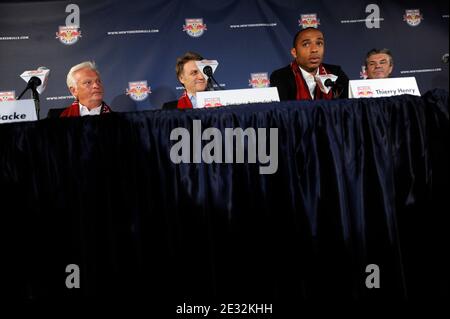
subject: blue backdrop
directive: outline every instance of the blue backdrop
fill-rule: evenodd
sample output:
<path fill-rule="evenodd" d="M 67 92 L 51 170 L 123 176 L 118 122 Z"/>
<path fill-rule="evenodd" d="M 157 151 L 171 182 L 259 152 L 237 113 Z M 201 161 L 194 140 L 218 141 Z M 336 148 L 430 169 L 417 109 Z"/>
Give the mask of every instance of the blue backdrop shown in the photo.
<path fill-rule="evenodd" d="M 277 0 L 212 0 L 170 0 L 116 0 L 111 1 L 46 1 L 0 3 L 0 91 L 15 91 L 17 96 L 26 84 L 19 76 L 23 71 L 45 66 L 51 70 L 48 85 L 41 97 L 41 117 L 46 116 L 48 109 L 66 107 L 72 100 L 65 84 L 66 75 L 71 66 L 85 60 L 94 60 L 98 65 L 105 87 L 105 100 L 115 111 L 129 111 L 159 108 L 166 101 L 178 98 L 182 91 L 175 75 L 174 67 L 176 58 L 189 50 L 197 51 L 206 58 L 219 60 L 215 78 L 226 89 L 248 88 L 253 73 L 269 73 L 289 63 L 292 37 L 300 28 L 316 23 L 325 34 L 326 44 L 325 63 L 340 64 L 350 79 L 360 79 L 365 55 L 373 47 L 392 49 L 395 61 L 393 76 L 416 76 L 421 94 L 431 88 L 448 88 L 448 64 L 442 63 L 442 58 L 448 51 L 448 1 L 378 1 L 374 2 L 348 1 L 299 1 Z M 132 82 L 145 82 L 152 93 L 126 94 Z M 72 27 L 72 35 L 64 37 L 65 27 Z"/>

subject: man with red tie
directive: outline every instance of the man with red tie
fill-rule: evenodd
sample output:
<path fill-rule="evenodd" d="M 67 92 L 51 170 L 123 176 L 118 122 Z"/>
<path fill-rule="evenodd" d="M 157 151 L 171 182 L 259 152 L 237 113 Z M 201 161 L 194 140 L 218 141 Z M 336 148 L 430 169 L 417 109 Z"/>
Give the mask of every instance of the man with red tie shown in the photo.
<path fill-rule="evenodd" d="M 272 73 L 270 77 L 271 86 L 277 87 L 279 94 L 280 100 L 309 100 L 322 99 L 347 98 L 348 94 L 348 84 L 349 80 L 346 74 L 342 70 L 340 66 L 322 63 L 324 54 L 325 42 L 323 33 L 316 28 L 308 27 L 297 32 L 294 38 L 293 45 L 290 53 L 294 59 L 291 64 Z M 325 93 L 317 83 L 317 76 L 330 74 L 337 76 L 333 89 Z"/>
<path fill-rule="evenodd" d="M 72 104 L 61 113 L 60 117 L 76 117 L 88 115 L 95 115 L 111 113 L 110 107 L 103 101 L 104 91 L 100 75 L 94 63 L 89 61 L 87 61 L 76 65 L 71 68 L 67 76 L 67 85 L 75 100 Z"/>
<path fill-rule="evenodd" d="M 198 68 L 195 62 L 203 60 L 203 57 L 194 52 L 186 52 L 183 56 L 179 57 L 176 62 L 176 74 L 179 81 L 185 88 L 183 95 L 178 100 L 167 102 L 161 107 L 164 109 L 191 109 L 196 107 L 196 93 L 198 92 L 205 91 L 207 87 L 207 81 L 202 73 Z"/>

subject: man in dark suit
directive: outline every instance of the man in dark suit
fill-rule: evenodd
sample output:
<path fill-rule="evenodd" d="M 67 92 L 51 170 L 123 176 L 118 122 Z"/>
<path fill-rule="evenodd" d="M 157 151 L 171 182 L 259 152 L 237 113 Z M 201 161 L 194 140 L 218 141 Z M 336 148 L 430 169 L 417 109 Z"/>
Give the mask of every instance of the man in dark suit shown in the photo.
<path fill-rule="evenodd" d="M 185 91 L 179 100 L 172 101 L 164 103 L 162 107 L 164 109 L 191 109 L 196 107 L 196 93 L 198 92 L 205 91 L 207 87 L 207 81 L 200 70 L 198 68 L 195 62 L 203 60 L 203 57 L 197 53 L 193 52 L 186 52 L 183 56 L 179 57 L 176 62 L 176 72 L 177 78 L 184 87 Z"/>
<path fill-rule="evenodd" d="M 368 52 L 366 56 L 365 63 L 367 74 L 367 79 L 377 79 L 388 78 L 391 74 L 393 70 L 393 59 L 391 51 L 388 49 L 376 49 L 374 48 Z"/>
<path fill-rule="evenodd" d="M 277 87 L 279 94 L 280 100 L 304 100 L 323 99 L 348 98 L 348 85 L 349 79 L 340 66 L 322 63 L 325 43 L 323 34 L 320 30 L 310 27 L 301 30 L 295 35 L 291 54 L 294 59 L 291 64 L 272 73 L 270 77 L 271 86 Z M 331 74 L 338 76 L 330 91 L 325 86 L 321 89 L 317 82 L 317 76 L 325 76 Z"/>

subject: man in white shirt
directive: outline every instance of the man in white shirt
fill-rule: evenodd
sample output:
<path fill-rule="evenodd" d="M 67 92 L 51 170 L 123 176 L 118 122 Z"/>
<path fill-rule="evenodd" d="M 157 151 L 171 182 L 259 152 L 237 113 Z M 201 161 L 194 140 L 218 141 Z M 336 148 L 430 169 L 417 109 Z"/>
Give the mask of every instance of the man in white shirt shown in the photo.
<path fill-rule="evenodd" d="M 308 27 L 297 32 L 294 37 L 292 47 L 290 52 L 293 59 L 290 65 L 274 71 L 270 77 L 271 86 L 277 87 L 279 95 L 281 101 L 286 100 L 327 100 L 339 98 L 347 98 L 348 85 L 349 79 L 340 66 L 323 63 L 323 59 L 325 51 L 325 38 L 323 33 L 316 28 Z M 324 76 L 332 74 L 338 77 L 331 90 L 325 92 L 317 85 L 316 76 Z"/>
<path fill-rule="evenodd" d="M 106 105 L 103 101 L 104 90 L 100 75 L 96 67 L 94 62 L 87 61 L 76 65 L 71 68 L 67 76 L 67 85 L 71 93 L 75 97 L 75 101 L 61 113 L 60 117 L 74 117 L 90 115 L 96 115 L 110 113 L 111 111 L 110 107 Z"/>

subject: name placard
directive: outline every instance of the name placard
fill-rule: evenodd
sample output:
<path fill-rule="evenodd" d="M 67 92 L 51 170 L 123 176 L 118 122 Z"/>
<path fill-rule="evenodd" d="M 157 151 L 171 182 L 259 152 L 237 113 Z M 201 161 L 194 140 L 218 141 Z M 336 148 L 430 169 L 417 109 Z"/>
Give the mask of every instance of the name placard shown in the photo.
<path fill-rule="evenodd" d="M 29 99 L 25 100 L 7 101 L 0 103 L 0 124 L 5 123 L 17 122 L 32 121 L 37 121 L 37 116 L 34 101 L 35 100 Z"/>
<path fill-rule="evenodd" d="M 221 106 L 237 104 L 260 103 L 269 102 L 280 101 L 277 88 L 275 87 L 271 87 L 267 88 L 262 88 L 240 89 L 232 90 L 210 91 L 198 92 L 196 96 L 197 98 L 197 108 L 202 108 L 217 107 Z"/>
<path fill-rule="evenodd" d="M 375 79 L 357 80 L 353 80 L 349 81 L 349 98 L 383 97 L 393 96 L 397 95 L 408 94 L 420 96 L 420 94 L 415 77 L 406 77 L 402 78 L 397 78 Z"/>

